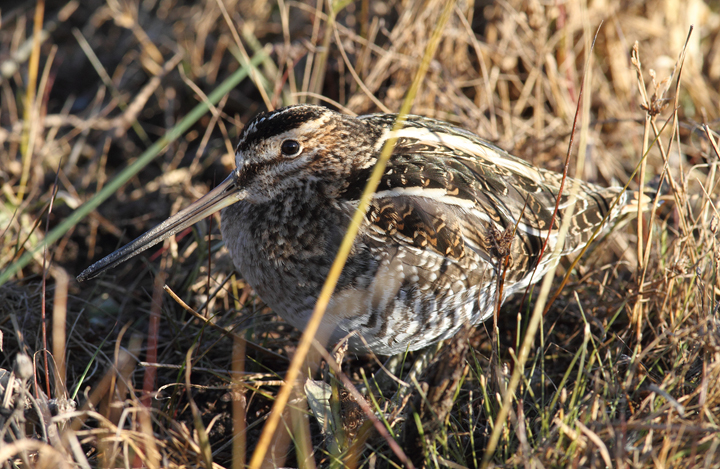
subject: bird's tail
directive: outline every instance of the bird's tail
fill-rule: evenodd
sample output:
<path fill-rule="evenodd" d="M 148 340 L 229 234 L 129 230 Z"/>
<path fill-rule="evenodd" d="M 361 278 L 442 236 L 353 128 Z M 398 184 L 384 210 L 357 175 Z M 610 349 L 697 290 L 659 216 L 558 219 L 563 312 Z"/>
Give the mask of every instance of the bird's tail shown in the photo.
<path fill-rule="evenodd" d="M 654 203 L 659 206 L 664 202 L 657 196 L 667 193 L 669 188 L 666 180 L 661 187 L 659 183 L 659 178 L 658 176 L 644 187 L 642 191 L 628 191 L 628 201 L 621 209 L 621 216 L 637 214 L 638 212 L 639 205 L 642 205 L 643 211 L 648 211 L 652 208 Z"/>

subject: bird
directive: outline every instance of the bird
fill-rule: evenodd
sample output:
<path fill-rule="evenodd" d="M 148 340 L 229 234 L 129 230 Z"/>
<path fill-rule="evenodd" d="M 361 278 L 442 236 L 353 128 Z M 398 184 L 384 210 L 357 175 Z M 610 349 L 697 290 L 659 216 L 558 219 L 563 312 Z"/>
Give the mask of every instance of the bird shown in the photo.
<path fill-rule="evenodd" d="M 389 356 L 424 348 L 456 334 L 466 323 L 478 324 L 492 317 L 497 306 L 542 277 L 558 259 L 550 255 L 558 241 L 559 226 L 570 216 L 569 231 L 558 251 L 563 256 L 577 251 L 587 244 L 598 227 L 604 227 L 637 208 L 638 194 L 619 187 L 604 187 L 567 177 L 561 192 L 562 174 L 537 167 L 512 155 L 474 133 L 442 121 L 415 115 L 405 115 L 402 126 L 393 130 L 397 114 L 346 115 L 322 106 L 300 104 L 258 114 L 242 129 L 236 149 L 234 170 L 222 183 L 179 213 L 86 269 L 76 278 L 81 282 L 94 277 L 221 209 L 221 236 L 238 272 L 268 306 L 287 322 L 302 330 L 306 325 L 361 196 L 386 141 L 396 137 L 396 143 L 373 195 L 318 332 L 328 344 L 348 337 L 350 351 Z M 576 202 L 571 214 L 568 208 L 574 198 Z"/>

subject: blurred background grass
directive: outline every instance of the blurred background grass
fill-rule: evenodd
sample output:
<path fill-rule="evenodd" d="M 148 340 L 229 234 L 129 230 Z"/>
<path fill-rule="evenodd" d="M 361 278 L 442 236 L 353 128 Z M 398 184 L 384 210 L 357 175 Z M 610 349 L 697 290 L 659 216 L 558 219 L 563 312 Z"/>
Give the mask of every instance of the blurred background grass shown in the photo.
<path fill-rule="evenodd" d="M 36 400 L 74 413 L 4 432 L 6 464 L 36 464 L 55 454 L 58 465 L 207 465 L 207 447 L 216 465 L 241 465 L 240 452 L 251 453 L 299 333 L 277 319 L 233 272 L 219 236 L 219 217 L 202 223 L 148 254 L 121 266 L 94 282 L 80 285 L 71 279 L 89 264 L 147 230 L 221 181 L 233 167 L 233 146 L 244 123 L 261 110 L 299 102 L 319 102 L 350 113 L 397 112 L 443 6 L 442 2 L 343 1 L 334 3 L 282 1 L 87 1 L 5 2 L 0 8 L 0 270 L 11 266 L 173 128 L 254 55 L 265 50 L 268 58 L 116 192 L 0 285 L 0 368 L 11 370 L 19 350 L 34 358 L 30 392 Z M 630 53 L 636 41 L 649 98 L 669 87 L 655 120 L 659 129 L 671 116 L 677 99 L 677 123 L 666 126 L 661 140 L 648 151 L 647 181 L 667 168 L 673 186 L 656 219 L 646 259 L 639 258 L 636 222 L 612 232 L 574 271 L 569 284 L 547 316 L 507 430 L 492 460 L 496 465 L 655 466 L 717 465 L 720 394 L 717 306 L 720 297 L 716 139 L 720 112 L 720 5 L 702 1 L 594 2 L 458 2 L 412 112 L 453 122 L 540 166 L 562 170 L 591 37 L 603 21 L 590 62 L 584 166 L 580 178 L 601 184 L 625 183 L 642 155 L 644 139 L 653 141 Z M 431 465 L 477 466 L 499 405 L 484 376 L 491 356 L 487 331 L 481 325 L 470 338 L 474 348 L 449 420 L 427 442 L 420 459 Z M 528 308 L 518 297 L 503 307 L 500 323 L 500 361 L 510 369 Z M 381 439 L 370 439 L 360 463 L 387 466 L 392 455 Z M 306 440 L 320 466 L 332 462 L 317 427 Z M 346 371 L 356 380 L 377 367 L 368 357 L 351 357 Z M 670 78 L 692 24 L 694 29 L 688 41 L 679 94 Z M 272 455 L 277 466 L 302 464 L 291 444 Z M 206 445 L 191 414 L 192 395 L 210 440 Z M 185 390 L 186 353 L 193 344 L 191 394 Z M 164 283 L 183 300 L 187 309 L 162 291 Z M 64 437 L 62 444 L 45 435 L 53 427 Z M 240 338 L 227 337 L 230 329 L 250 342 L 244 351 Z M 389 414 L 401 406 L 385 395 Z"/>

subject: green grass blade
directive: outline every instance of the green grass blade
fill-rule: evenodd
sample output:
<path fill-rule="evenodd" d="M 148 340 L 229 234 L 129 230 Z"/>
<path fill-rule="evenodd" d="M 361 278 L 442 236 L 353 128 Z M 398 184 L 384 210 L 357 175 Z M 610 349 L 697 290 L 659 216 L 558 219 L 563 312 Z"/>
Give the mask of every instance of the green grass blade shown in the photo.
<path fill-rule="evenodd" d="M 0 286 L 6 282 L 21 269 L 27 265 L 36 253 L 40 252 L 43 248 L 56 242 L 71 228 L 77 224 L 91 212 L 107 199 L 161 153 L 166 146 L 181 136 L 208 111 L 208 103 L 200 102 L 187 115 L 149 148 L 133 163 L 126 168 L 93 197 L 77 209 L 67 218 L 47 234 L 45 238 L 4 270 L 0 275 Z M 267 56 L 266 52 L 262 51 L 254 55 L 249 65 L 244 65 L 219 85 L 208 97 L 210 103 L 215 104 L 243 80 L 247 77 L 251 69 L 258 66 Z"/>

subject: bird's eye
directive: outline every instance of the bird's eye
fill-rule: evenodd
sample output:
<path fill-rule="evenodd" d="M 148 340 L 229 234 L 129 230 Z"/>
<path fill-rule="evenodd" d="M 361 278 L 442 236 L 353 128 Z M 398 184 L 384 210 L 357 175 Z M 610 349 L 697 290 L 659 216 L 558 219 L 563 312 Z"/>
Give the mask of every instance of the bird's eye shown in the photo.
<path fill-rule="evenodd" d="M 295 140 L 284 140 L 281 145 L 281 151 L 284 156 L 289 157 L 297 156 L 301 152 L 301 147 L 299 143 Z"/>

